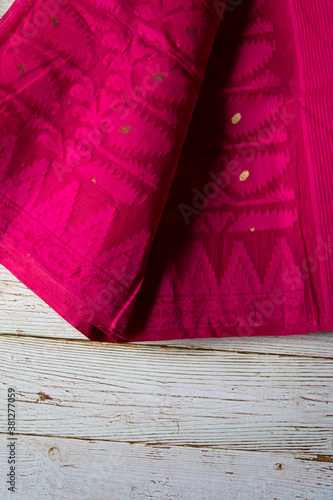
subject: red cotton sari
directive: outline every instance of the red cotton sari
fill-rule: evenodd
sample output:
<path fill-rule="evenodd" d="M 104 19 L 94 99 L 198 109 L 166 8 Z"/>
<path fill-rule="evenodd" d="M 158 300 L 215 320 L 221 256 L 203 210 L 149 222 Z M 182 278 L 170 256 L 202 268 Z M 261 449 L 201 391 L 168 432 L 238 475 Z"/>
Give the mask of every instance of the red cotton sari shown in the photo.
<path fill-rule="evenodd" d="M 0 21 L 0 263 L 88 339 L 104 342 L 130 342 L 188 338 L 263 335 L 288 335 L 333 330 L 333 260 L 332 89 L 333 2 L 304 0 L 153 0 L 16 0 Z"/>

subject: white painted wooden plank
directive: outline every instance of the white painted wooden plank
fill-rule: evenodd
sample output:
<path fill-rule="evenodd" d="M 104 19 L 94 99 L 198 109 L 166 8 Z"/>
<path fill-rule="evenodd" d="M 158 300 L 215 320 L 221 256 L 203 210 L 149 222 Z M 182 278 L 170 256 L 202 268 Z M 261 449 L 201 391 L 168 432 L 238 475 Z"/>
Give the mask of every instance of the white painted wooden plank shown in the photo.
<path fill-rule="evenodd" d="M 164 345 L 168 347 L 180 347 L 190 349 L 223 350 L 244 353 L 272 354 L 300 356 L 304 356 L 316 358 L 319 357 L 333 358 L 333 332 L 316 332 L 304 335 L 276 336 L 263 336 L 224 338 L 220 339 L 211 338 L 203 339 L 184 339 L 180 341 L 174 340 L 159 342 L 145 342 L 146 345 Z"/>
<path fill-rule="evenodd" d="M 1 0 L 0 3 L 0 16 L 1 18 L 6 11 L 7 11 L 14 1 L 12 0 Z"/>
<path fill-rule="evenodd" d="M 26 500 L 138 500 L 142 499 L 171 500 L 288 500 L 292 499 L 321 500 L 332 498 L 333 489 L 332 462 L 322 461 L 328 458 L 310 454 L 305 460 L 301 456 L 289 453 L 251 452 L 203 448 L 147 446 L 135 444 L 30 436 L 21 435 L 18 440 L 17 497 Z M 6 457 L 4 436 L 0 436 L 0 462 L 4 465 Z M 0 489 L 2 499 L 13 498 L 5 490 L 3 480 Z M 2 475 L 7 470 L 3 466 Z"/>
<path fill-rule="evenodd" d="M 33 334 L 43 336 L 61 336 L 67 338 L 74 338 L 88 341 L 88 339 L 69 324 L 54 311 L 42 300 L 22 283 L 11 273 L 5 267 L 0 264 L 0 333 Z"/>
<path fill-rule="evenodd" d="M 333 455 L 333 361 L 322 358 L 314 359 L 303 357 L 241 354 L 230 352 L 165 349 L 148 346 L 102 345 L 59 340 L 4 336 L 0 340 L 0 379 L 2 383 L 2 401 L 5 397 L 5 388 L 14 384 L 19 396 L 18 409 L 19 413 L 18 428 L 20 433 L 151 443 L 191 444 L 249 450 L 304 451 Z M 43 400 L 37 395 L 42 391 L 51 398 Z M 0 416 L 4 418 L 5 407 L 1 407 Z"/>
<path fill-rule="evenodd" d="M 75 339 L 90 342 L 87 338 L 70 325 L 30 290 L 12 275 L 7 269 L 0 265 L 0 334 L 14 334 L 58 338 Z M 302 356 L 325 357 L 333 357 L 333 332 L 303 335 L 232 338 L 216 339 L 197 339 L 156 342 L 145 342 L 141 344 L 149 345 L 172 346 L 193 349 L 208 349 L 260 353 L 290 354 Z"/>

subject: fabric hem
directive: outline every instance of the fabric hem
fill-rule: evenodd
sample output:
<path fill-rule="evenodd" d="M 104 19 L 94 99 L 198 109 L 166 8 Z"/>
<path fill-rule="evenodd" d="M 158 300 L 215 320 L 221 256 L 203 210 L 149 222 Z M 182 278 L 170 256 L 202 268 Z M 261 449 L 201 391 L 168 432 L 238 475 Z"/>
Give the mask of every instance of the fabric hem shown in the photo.
<path fill-rule="evenodd" d="M 36 266 L 32 260 L 29 262 L 28 258 L 23 258 L 19 256 L 20 251 L 16 248 L 9 252 L 9 244 L 7 240 L 5 249 L 0 243 L 0 263 L 16 277 L 22 283 L 46 303 L 66 321 L 80 332 L 91 340 L 97 341 L 101 338 L 110 342 L 115 342 L 115 332 L 101 325 L 91 322 L 86 319 L 75 309 L 69 304 L 73 302 L 74 298 L 72 294 L 65 289 L 45 272 L 40 269 L 36 273 Z M 82 304 L 82 311 L 89 310 L 89 304 Z M 68 303 L 65 302 L 56 291 L 58 289 L 62 296 L 68 298 Z"/>
<path fill-rule="evenodd" d="M 216 328 L 206 328 L 182 330 L 158 330 L 146 331 L 143 339 L 139 335 L 134 339 L 127 339 L 126 342 L 133 343 L 145 341 L 156 341 L 156 334 L 159 338 L 158 341 L 179 340 L 185 339 L 214 338 L 229 338 L 242 337 L 265 336 L 286 336 L 307 334 L 314 333 L 328 333 L 333 331 L 333 320 L 324 325 L 314 322 L 301 326 L 273 325 L 263 325 L 253 328 L 252 333 L 238 332 L 238 325 L 226 329 L 226 327 Z M 123 342 L 121 339 L 116 342 Z"/>
<path fill-rule="evenodd" d="M 75 310 L 61 299 L 53 289 L 62 286 L 55 282 L 45 273 L 42 277 L 44 281 L 34 271 L 33 262 L 23 261 L 17 257 L 15 257 L 0 245 L 0 263 L 5 267 L 18 279 L 46 303 L 66 321 L 90 340 L 98 342 L 121 343 L 134 343 L 142 341 L 155 341 L 158 334 L 158 342 L 172 340 L 207 338 L 220 338 L 262 336 L 284 336 L 333 331 L 333 319 L 324 324 L 313 321 L 303 326 L 271 325 L 254 326 L 250 332 L 243 331 L 239 333 L 239 325 L 218 328 L 214 327 L 194 328 L 187 329 L 145 330 L 144 334 L 138 335 L 133 339 L 121 337 L 115 332 L 103 327 L 97 326 L 86 320 Z M 70 293 L 66 291 L 70 301 Z"/>
<path fill-rule="evenodd" d="M 23 14 L 31 8 L 33 4 L 34 0 L 15 0 L 6 12 L 1 16 L 0 21 L 0 43 L 9 39 L 12 33 L 12 29 L 18 24 L 22 21 Z"/>

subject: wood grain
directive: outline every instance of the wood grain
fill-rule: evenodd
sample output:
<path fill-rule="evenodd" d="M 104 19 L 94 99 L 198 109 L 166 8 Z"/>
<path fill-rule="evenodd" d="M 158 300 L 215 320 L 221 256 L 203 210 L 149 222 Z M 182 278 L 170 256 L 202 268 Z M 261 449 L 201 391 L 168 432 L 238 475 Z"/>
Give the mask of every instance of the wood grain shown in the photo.
<path fill-rule="evenodd" d="M 135 347 L 81 343 L 24 337 L 6 336 L 1 339 L 1 357 L 0 378 L 8 386 L 16 387 L 19 398 L 19 432 L 25 434 L 150 443 L 224 447 L 230 449 L 251 450 L 304 451 L 329 455 L 333 453 L 333 397 L 332 392 L 333 360 L 318 358 L 314 364 L 312 358 L 290 356 L 281 358 L 276 355 L 253 355 L 218 351 L 171 349 L 140 345 Z M 38 392 L 48 395 L 48 399 L 40 399 Z"/>
<path fill-rule="evenodd" d="M 0 361 L 1 401 L 5 401 L 7 387 L 15 387 L 18 395 L 17 410 L 18 447 L 20 451 L 18 487 L 28 500 L 38 498 L 116 500 L 152 498 L 213 499 L 324 499 L 333 497 L 333 377 L 332 332 L 299 336 L 184 340 L 158 343 L 104 344 L 91 342 L 69 325 L 4 268 L 0 266 Z M 6 404 L 0 408 L 0 440 L 6 442 Z M 5 499 L 5 452 L 0 452 L 0 489 Z"/>
<path fill-rule="evenodd" d="M 121 499 L 132 500 L 136 499 L 169 500 L 265 500 L 272 499 L 286 500 L 302 498 L 309 500 L 322 499 L 331 499 L 332 475 L 329 462 L 323 461 L 319 455 L 294 455 L 290 453 L 254 452 L 224 450 L 205 447 L 162 446 L 31 436 L 20 436 L 21 464 L 22 475 L 17 497 L 25 500 L 27 492 L 34 492 L 35 496 L 30 498 L 42 500 L 112 500 Z M 0 461 L 3 459 L 4 440 L 0 435 Z M 1 498 L 11 498 L 5 494 Z"/>

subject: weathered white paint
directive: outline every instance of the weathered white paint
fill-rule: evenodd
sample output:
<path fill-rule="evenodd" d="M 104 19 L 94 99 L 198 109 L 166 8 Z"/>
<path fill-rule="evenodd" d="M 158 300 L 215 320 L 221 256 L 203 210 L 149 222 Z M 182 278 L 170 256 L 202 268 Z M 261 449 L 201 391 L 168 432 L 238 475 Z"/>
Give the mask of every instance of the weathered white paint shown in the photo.
<path fill-rule="evenodd" d="M 3 336 L 1 340 L 1 360 L 0 377 L 8 386 L 15 385 L 19 394 L 20 432 L 25 433 L 119 440 L 135 442 L 155 442 L 220 446 L 236 449 L 277 450 L 305 450 L 333 455 L 333 397 L 332 392 L 333 360 L 290 356 L 281 358 L 275 355 L 252 355 L 214 351 L 138 346 L 103 345 L 59 340 Z M 40 402 L 37 395 L 41 390 L 53 399 Z M 41 421 L 35 418 L 41 411 L 43 416 Z"/>
<path fill-rule="evenodd" d="M 0 3 L 0 17 L 4 16 L 3 15 L 9 8 L 14 2 L 10 0 L 1 0 Z"/>
<path fill-rule="evenodd" d="M 32 436 L 22 435 L 19 442 L 21 454 L 21 470 L 25 475 L 21 477 L 17 498 L 32 498 L 40 500 L 116 500 L 120 499 L 129 500 L 145 499 L 160 500 L 252 500 L 331 499 L 332 475 L 330 464 L 317 455 L 308 455 L 285 453 L 235 451 L 205 447 L 161 446 Z M 0 437 L 0 459 L 2 462 L 4 440 Z M 3 499 L 12 498 L 2 494 Z"/>
<path fill-rule="evenodd" d="M 19 432 L 26 434 L 103 439 L 107 440 L 188 445 L 218 446 L 230 449 L 249 450 L 306 451 L 328 455 L 333 454 L 333 360 L 288 356 L 245 354 L 208 350 L 189 350 L 139 345 L 135 347 L 26 337 L 2 336 L 1 341 L 0 361 L 0 378 L 5 386 L 14 386 L 18 391 Z M 40 401 L 39 392 L 47 394 L 51 399 Z"/>
<path fill-rule="evenodd" d="M 0 266 L 0 378 L 1 382 L 0 439 L 6 441 L 6 392 L 8 387 L 15 387 L 18 395 L 17 416 L 18 448 L 20 452 L 18 486 L 28 500 L 38 498 L 70 499 L 83 498 L 122 500 L 142 498 L 223 499 L 324 499 L 333 497 L 333 362 L 331 333 L 299 336 L 193 340 L 158 343 L 112 344 L 92 343 L 70 326 L 4 268 Z M 5 453 L 0 454 L 0 490 L 5 498 Z M 50 448 L 59 450 L 48 454 Z"/>

